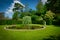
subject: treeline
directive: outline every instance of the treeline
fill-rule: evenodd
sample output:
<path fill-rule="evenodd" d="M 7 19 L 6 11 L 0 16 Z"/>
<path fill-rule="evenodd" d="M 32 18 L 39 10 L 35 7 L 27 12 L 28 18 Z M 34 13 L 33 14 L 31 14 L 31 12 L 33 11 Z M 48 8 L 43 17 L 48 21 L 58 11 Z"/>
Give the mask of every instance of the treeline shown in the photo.
<path fill-rule="evenodd" d="M 13 22 L 14 25 L 14 22 L 17 22 L 19 19 L 23 19 L 23 17 L 25 17 L 25 16 L 30 16 L 33 24 L 44 24 L 44 21 L 46 22 L 47 25 L 60 25 L 60 0 L 47 0 L 47 2 L 44 5 L 41 0 L 40 0 L 36 6 L 36 10 L 33 10 L 29 8 L 27 5 L 24 11 L 22 10 L 23 9 L 23 7 L 20 7 L 20 4 L 17 3 L 15 4 L 15 8 L 13 8 L 13 12 L 14 12 L 13 16 L 12 16 L 12 21 L 10 23 L 12 23 Z M 9 21 L 6 24 L 10 24 L 8 23 Z M 17 11 L 18 10 L 18 11 Z M 15 21 L 14 20 L 15 20 Z M 1 23 L 1 22 L 0 22 Z M 18 24 L 18 23 L 17 24 Z"/>

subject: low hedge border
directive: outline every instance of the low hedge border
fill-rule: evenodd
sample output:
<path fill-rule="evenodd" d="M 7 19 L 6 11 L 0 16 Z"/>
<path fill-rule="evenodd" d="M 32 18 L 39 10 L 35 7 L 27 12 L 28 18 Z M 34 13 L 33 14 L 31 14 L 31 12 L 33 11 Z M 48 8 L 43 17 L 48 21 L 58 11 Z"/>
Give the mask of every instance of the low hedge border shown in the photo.
<path fill-rule="evenodd" d="M 40 30 L 47 28 L 45 27 L 37 29 L 9 29 L 6 27 L 10 27 L 8 26 L 3 28 L 6 30 L 17 31 L 29 31 Z M 10 25 L 13 26 L 17 26 L 15 25 Z"/>

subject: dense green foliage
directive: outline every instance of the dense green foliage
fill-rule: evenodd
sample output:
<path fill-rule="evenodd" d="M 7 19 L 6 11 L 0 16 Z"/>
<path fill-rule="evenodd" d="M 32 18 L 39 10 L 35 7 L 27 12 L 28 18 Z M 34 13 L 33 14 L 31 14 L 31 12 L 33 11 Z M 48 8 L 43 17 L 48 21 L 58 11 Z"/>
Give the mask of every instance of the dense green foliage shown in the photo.
<path fill-rule="evenodd" d="M 50 25 L 51 24 L 57 25 L 56 24 L 60 25 L 59 21 L 60 23 L 59 19 L 60 21 L 60 16 L 59 18 L 60 14 L 57 13 L 60 13 L 60 4 L 59 3 L 60 1 L 58 0 L 53 1 L 55 0 L 47 0 L 46 4 L 42 4 L 44 3 L 40 0 L 37 4 L 36 6 L 36 10 L 32 10 L 32 9 L 28 7 L 28 6 L 27 4 L 24 11 L 23 9 L 24 7 L 18 3 L 15 3 L 13 10 L 14 13 L 12 17 L 13 20 L 17 20 L 18 21 L 20 19 L 23 19 L 23 17 L 28 16 L 32 17 L 31 18 L 32 24 L 44 24 L 44 20 L 46 23 L 46 24 Z M 55 14 L 56 12 L 56 16 Z M 57 16 L 57 14 L 58 14 L 58 15 Z M 7 17 L 7 19 L 8 19 L 8 18 Z M 22 21 L 23 21 L 24 20 L 22 20 Z"/>
<path fill-rule="evenodd" d="M 32 16 L 32 23 L 35 24 L 43 24 L 43 20 L 42 22 L 43 18 L 41 16 L 33 15 Z"/>
<path fill-rule="evenodd" d="M 46 21 L 46 23 L 50 25 L 50 23 L 51 25 L 54 18 L 55 14 L 53 12 L 49 11 L 47 11 L 44 17 L 44 18 Z"/>
<path fill-rule="evenodd" d="M 53 25 L 60 25 L 60 16 L 59 15 L 55 17 L 53 23 Z"/>
<path fill-rule="evenodd" d="M 26 24 L 24 25 L 31 24 L 32 23 L 31 18 L 30 16 L 26 16 L 22 18 L 24 19 L 23 20 L 22 24 Z"/>
<path fill-rule="evenodd" d="M 46 5 L 48 10 L 50 10 L 54 12 L 55 13 L 60 13 L 60 0 L 47 0 L 47 5 Z"/>
<path fill-rule="evenodd" d="M 32 14 L 29 12 L 21 12 L 20 15 L 21 20 L 24 16 L 30 16 Z"/>
<path fill-rule="evenodd" d="M 14 11 L 13 18 L 11 19 L 18 20 L 19 16 L 20 16 L 20 12 L 16 11 L 15 13 Z"/>
<path fill-rule="evenodd" d="M 47 5 L 47 11 L 50 10 L 56 14 L 54 18 L 53 23 L 55 25 L 60 25 L 59 21 L 60 23 L 59 19 L 60 21 L 60 0 L 47 0 L 46 7 Z M 57 16 L 57 14 L 58 14 L 58 15 Z"/>
<path fill-rule="evenodd" d="M 46 6 L 47 5 L 43 5 L 43 2 L 39 1 L 36 7 L 38 16 L 41 16 L 46 14 L 46 9 L 47 11 Z"/>
<path fill-rule="evenodd" d="M 0 25 L 12 25 L 17 24 L 21 24 L 23 22 L 20 20 L 0 20 Z"/>

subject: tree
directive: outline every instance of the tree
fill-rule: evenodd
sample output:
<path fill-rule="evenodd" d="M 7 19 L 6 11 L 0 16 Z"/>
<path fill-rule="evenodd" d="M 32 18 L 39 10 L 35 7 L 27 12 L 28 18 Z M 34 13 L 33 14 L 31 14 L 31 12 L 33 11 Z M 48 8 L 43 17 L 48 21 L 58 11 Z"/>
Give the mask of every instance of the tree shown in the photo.
<path fill-rule="evenodd" d="M 42 0 L 40 0 L 37 5 L 36 7 L 37 11 L 37 14 L 40 15 L 42 14 L 41 9 L 42 11 L 43 3 L 40 1 Z"/>
<path fill-rule="evenodd" d="M 32 23 L 31 18 L 30 16 L 27 16 L 23 17 L 23 22 L 22 20 L 23 27 L 27 27 L 30 28 L 29 24 L 31 24 Z"/>
<path fill-rule="evenodd" d="M 23 7 L 23 5 L 22 7 L 19 3 L 15 3 L 13 10 L 14 12 L 18 10 L 22 12 L 23 10 L 22 11 Z"/>
<path fill-rule="evenodd" d="M 47 0 L 46 7 L 47 5 L 47 10 L 50 10 L 55 13 L 60 13 L 60 0 Z"/>
<path fill-rule="evenodd" d="M 14 14 L 13 15 L 13 19 L 17 20 L 20 16 L 23 11 L 23 6 L 21 4 L 17 3 L 15 3 L 14 6 L 13 10 Z"/>
<path fill-rule="evenodd" d="M 46 5 L 42 5 L 44 4 L 40 1 L 42 0 L 40 0 L 37 5 L 36 7 L 37 11 L 36 15 L 37 14 L 39 16 L 45 15 L 47 10 L 46 7 Z"/>
<path fill-rule="evenodd" d="M 39 20 L 38 23 L 43 22 L 42 24 L 44 24 L 45 23 L 46 25 L 45 20 L 43 20 L 44 17 L 46 13 L 47 9 L 46 10 L 46 5 L 42 5 L 44 4 L 40 1 L 42 0 L 40 0 L 37 5 L 36 7 L 37 11 L 36 15 L 39 16 L 37 17 L 41 19 L 42 17 L 42 20 Z"/>
<path fill-rule="evenodd" d="M 26 16 L 24 17 L 23 18 L 23 22 L 21 23 L 26 24 L 31 24 L 32 23 L 31 18 L 30 16 Z"/>
<path fill-rule="evenodd" d="M 47 11 L 44 17 L 44 18 L 47 23 L 48 24 L 52 24 L 52 22 L 54 18 L 54 16 L 55 14 L 49 10 L 50 11 Z"/>
<path fill-rule="evenodd" d="M 16 11 L 15 11 L 13 15 L 13 19 L 16 20 L 18 20 L 20 12 Z"/>

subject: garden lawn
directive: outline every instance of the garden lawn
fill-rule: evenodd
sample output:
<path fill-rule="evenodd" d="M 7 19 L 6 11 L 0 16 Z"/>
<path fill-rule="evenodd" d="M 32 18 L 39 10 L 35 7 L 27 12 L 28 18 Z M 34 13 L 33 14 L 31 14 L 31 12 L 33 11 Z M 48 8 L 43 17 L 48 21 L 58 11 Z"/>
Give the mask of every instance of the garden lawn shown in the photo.
<path fill-rule="evenodd" d="M 0 40 L 44 40 L 42 39 L 52 35 L 56 35 L 60 34 L 60 27 L 59 26 L 47 25 L 45 29 L 38 30 L 30 31 L 16 31 L 6 30 L 3 28 L 7 26 L 5 25 L 0 25 Z"/>

